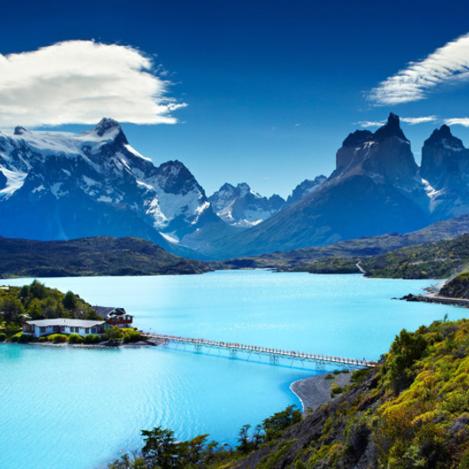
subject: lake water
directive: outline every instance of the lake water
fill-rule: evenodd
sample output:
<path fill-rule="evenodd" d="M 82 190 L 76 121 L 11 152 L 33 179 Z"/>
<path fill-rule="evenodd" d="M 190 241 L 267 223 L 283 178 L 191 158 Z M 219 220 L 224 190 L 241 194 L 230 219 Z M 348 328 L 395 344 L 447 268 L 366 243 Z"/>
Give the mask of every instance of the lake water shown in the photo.
<path fill-rule="evenodd" d="M 174 429 L 178 438 L 188 438 L 201 433 L 208 433 L 217 440 L 234 443 L 239 429 L 244 423 L 258 424 L 263 418 L 297 401 L 288 388 L 292 381 L 319 372 L 287 362 L 280 366 L 219 356 L 216 352 L 197 354 L 190 349 L 159 347 L 147 348 L 95 349 L 61 348 L 2 344 L 0 350 L 0 469 L 85 469 L 103 467 L 123 450 L 137 449 L 140 445 L 140 429 L 161 425 Z M 447 306 L 404 302 L 391 299 L 430 286 L 434 281 L 366 279 L 358 275 L 314 275 L 299 273 L 272 273 L 268 271 L 226 271 L 194 276 L 68 278 L 41 279 L 49 286 L 76 292 L 92 304 L 124 307 L 135 316 L 135 325 L 141 329 L 194 337 L 202 337 L 357 358 L 378 359 L 401 328 L 415 329 L 447 314 L 451 320 L 468 315 L 465 310 Z M 22 285 L 32 280 L 17 279 L 0 282 L 11 285 Z"/>

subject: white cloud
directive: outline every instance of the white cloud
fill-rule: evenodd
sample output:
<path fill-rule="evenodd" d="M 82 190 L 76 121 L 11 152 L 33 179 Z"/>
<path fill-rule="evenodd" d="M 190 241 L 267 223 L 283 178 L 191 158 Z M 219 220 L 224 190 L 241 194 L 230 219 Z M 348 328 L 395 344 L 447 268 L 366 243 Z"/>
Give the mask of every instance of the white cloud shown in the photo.
<path fill-rule="evenodd" d="M 382 82 L 370 92 L 369 98 L 378 104 L 385 105 L 391 105 L 421 100 L 426 98 L 428 91 L 444 83 L 469 80 L 469 33 L 452 41 L 437 49 L 423 60 L 409 63 L 407 67 Z"/>
<path fill-rule="evenodd" d="M 66 41 L 32 51 L 0 56 L 0 126 L 24 125 L 28 126 L 57 125 L 70 123 L 93 124 L 104 116 L 113 118 L 119 121 L 143 124 L 156 124 L 160 123 L 173 124 L 177 120 L 170 114 L 179 108 L 184 107 L 186 103 L 178 103 L 167 95 L 169 82 L 162 79 L 154 73 L 154 65 L 151 60 L 139 51 L 129 46 L 97 43 L 92 41 Z"/>
<path fill-rule="evenodd" d="M 359 121 L 358 123 L 361 127 L 365 128 L 374 127 L 379 127 L 384 125 L 385 123 L 385 121 Z"/>
<path fill-rule="evenodd" d="M 433 122 L 437 120 L 437 117 L 433 115 L 429 116 L 415 117 L 404 117 L 400 118 L 401 121 L 411 125 Z"/>
<path fill-rule="evenodd" d="M 445 119 L 445 124 L 450 125 L 460 125 L 465 127 L 469 127 L 469 117 L 462 117 L 460 118 L 449 118 Z"/>
<path fill-rule="evenodd" d="M 433 115 L 429 116 L 413 117 L 400 117 L 400 121 L 412 125 L 433 122 L 437 120 L 437 117 Z M 366 128 L 383 126 L 387 122 L 383 120 L 384 121 L 359 121 L 358 123 L 361 127 Z"/>

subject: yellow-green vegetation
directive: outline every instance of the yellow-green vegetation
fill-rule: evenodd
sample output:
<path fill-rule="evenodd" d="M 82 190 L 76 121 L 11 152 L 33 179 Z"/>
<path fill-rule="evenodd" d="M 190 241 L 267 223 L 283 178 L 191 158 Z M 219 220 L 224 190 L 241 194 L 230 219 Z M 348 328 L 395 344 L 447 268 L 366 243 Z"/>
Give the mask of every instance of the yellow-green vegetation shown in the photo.
<path fill-rule="evenodd" d="M 344 388 L 338 398 L 300 419 L 298 413 L 291 408 L 275 415 L 251 432 L 248 425 L 241 429 L 236 449 L 227 449 L 214 443 L 208 444 L 206 435 L 187 442 L 176 442 L 173 434 L 159 428 L 144 433 L 145 446 L 140 454 L 134 458 L 127 456 L 111 465 L 112 469 L 209 467 L 218 468 L 345 468 L 349 467 L 399 469 L 427 468 L 444 469 L 467 469 L 469 464 L 469 319 L 455 322 L 440 321 L 412 332 L 402 331 L 393 343 L 388 353 L 376 368 L 358 371 L 353 374 L 351 384 Z M 167 466 L 162 465 L 162 457 L 170 458 L 171 464 Z"/>
<path fill-rule="evenodd" d="M 469 272 L 466 271 L 458 275 L 449 281 L 442 287 L 440 291 L 440 295 L 449 297 L 458 298 L 462 298 L 469 299 Z"/>
<path fill-rule="evenodd" d="M 44 319 L 62 317 L 69 318 L 92 319 L 99 319 L 92 307 L 78 296 L 70 291 L 64 294 L 58 290 L 49 288 L 37 281 L 33 281 L 30 285 L 26 285 L 22 287 L 0 287 L 0 340 L 25 341 L 29 339 L 21 333 L 22 324 L 27 320 Z"/>
<path fill-rule="evenodd" d="M 134 328 L 123 328 L 114 327 L 107 329 L 104 336 L 110 343 L 118 345 L 122 343 L 134 343 L 142 340 L 143 338 L 142 334 L 138 330 Z"/>

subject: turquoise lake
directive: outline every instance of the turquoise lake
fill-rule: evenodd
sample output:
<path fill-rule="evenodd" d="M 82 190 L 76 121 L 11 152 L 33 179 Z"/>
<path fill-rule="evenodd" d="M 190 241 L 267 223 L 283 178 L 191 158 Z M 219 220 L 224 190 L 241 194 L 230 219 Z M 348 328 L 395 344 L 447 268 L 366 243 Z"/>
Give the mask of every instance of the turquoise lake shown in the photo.
<path fill-rule="evenodd" d="M 257 424 L 264 418 L 290 404 L 299 404 L 288 386 L 295 380 L 319 372 L 288 361 L 279 366 L 238 359 L 231 359 L 224 353 L 196 353 L 190 348 L 164 347 L 101 349 L 0 344 L 0 469 L 88 469 L 103 467 L 123 451 L 140 447 L 140 430 L 160 425 L 173 429 L 180 439 L 206 432 L 219 441 L 234 443 L 239 429 L 245 423 Z M 268 271 L 226 271 L 193 276 L 61 278 L 41 279 L 46 285 L 65 291 L 72 290 L 92 304 L 125 307 L 134 317 L 135 325 L 141 329 L 193 337 L 200 337 L 356 358 L 378 359 L 388 348 L 394 336 L 401 328 L 413 329 L 448 315 L 451 320 L 467 316 L 467 310 L 447 306 L 405 302 L 392 299 L 437 283 L 433 281 L 366 279 L 358 275 L 314 275 L 299 273 L 272 273 Z M 31 279 L 0 280 L 0 284 L 17 285 L 29 283 Z"/>

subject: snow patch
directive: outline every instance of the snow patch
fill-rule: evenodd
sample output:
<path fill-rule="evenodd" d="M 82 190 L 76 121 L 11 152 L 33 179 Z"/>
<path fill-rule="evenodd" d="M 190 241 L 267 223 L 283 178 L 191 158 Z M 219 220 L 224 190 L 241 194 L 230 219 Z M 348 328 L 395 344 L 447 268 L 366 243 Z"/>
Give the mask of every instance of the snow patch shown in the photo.
<path fill-rule="evenodd" d="M 19 171 L 13 171 L 0 166 L 0 170 L 3 174 L 7 180 L 4 188 L 0 190 L 0 195 L 4 198 L 9 198 L 18 190 L 23 186 L 25 178 L 27 177 L 27 173 Z"/>
<path fill-rule="evenodd" d="M 176 237 L 174 233 L 169 233 L 159 232 L 164 239 L 173 244 L 177 244 L 179 243 L 179 239 Z"/>
<path fill-rule="evenodd" d="M 145 156 L 140 153 L 134 148 L 129 144 L 125 144 L 124 146 L 128 152 L 129 151 L 132 154 L 146 161 L 152 162 L 151 158 Z"/>

